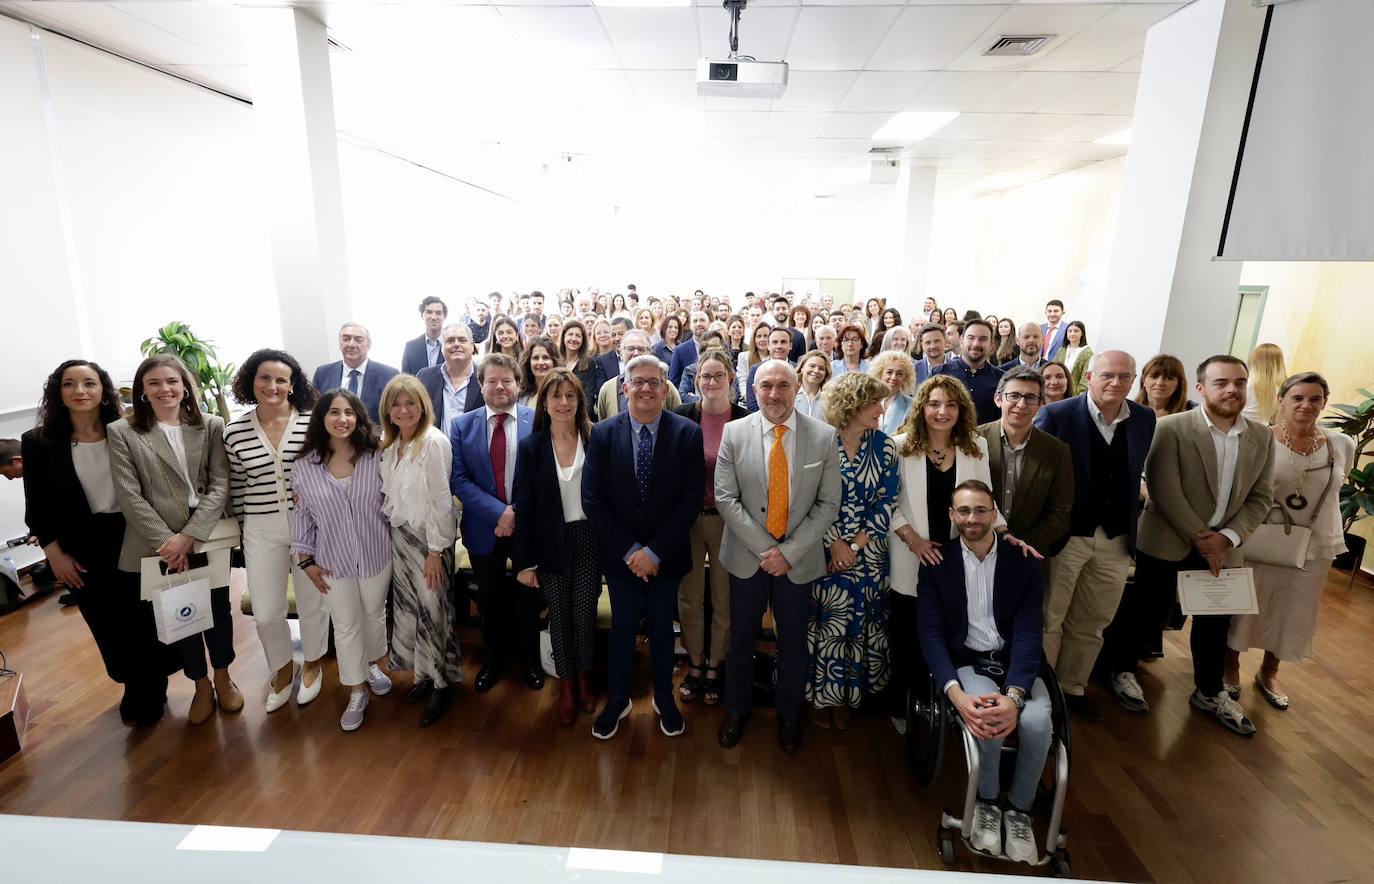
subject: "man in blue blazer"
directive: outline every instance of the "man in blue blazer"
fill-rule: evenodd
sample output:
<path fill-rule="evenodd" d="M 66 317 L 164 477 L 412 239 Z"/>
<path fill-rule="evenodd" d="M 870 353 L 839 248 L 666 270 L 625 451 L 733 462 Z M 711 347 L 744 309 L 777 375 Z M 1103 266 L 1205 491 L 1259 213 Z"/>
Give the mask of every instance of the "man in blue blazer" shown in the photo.
<path fill-rule="evenodd" d="M 968 480 L 956 486 L 949 515 L 960 537 L 943 544 L 940 564 L 922 566 L 917 577 L 917 622 L 920 647 L 933 676 L 979 744 L 982 759 L 971 841 L 974 848 L 997 855 L 1002 852 L 1005 820 L 1007 857 L 1032 864 L 1037 858 L 1030 811 L 1053 737 L 1049 693 L 1040 678 L 1043 581 L 1039 562 L 998 538 L 991 528 L 998 515 L 991 488 L 979 480 Z M 1001 750 L 1004 739 L 1019 727 L 1021 733 L 1005 816 L 996 803 L 1001 792 Z"/>
<path fill-rule="evenodd" d="M 448 312 L 446 304 L 438 297 L 430 296 L 423 299 L 419 307 L 425 326 L 424 334 L 407 342 L 403 351 L 402 372 L 417 376 L 422 369 L 439 365 L 443 360 L 441 334 Z"/>
<path fill-rule="evenodd" d="M 513 554 L 515 515 L 511 504 L 518 442 L 530 434 L 533 422 L 533 410 L 517 404 L 520 370 L 514 358 L 494 352 L 484 358 L 478 372 L 485 404 L 457 418 L 451 425 L 450 439 L 453 452 L 451 491 L 462 502 L 461 539 L 469 554 L 478 589 L 484 660 L 473 686 L 478 693 L 486 693 L 501 679 L 505 654 L 514 650 L 521 659 L 525 683 L 532 691 L 542 689 L 544 682 L 538 643 L 538 619 L 544 603 L 538 590 L 518 584 L 506 566 Z"/>
<path fill-rule="evenodd" d="M 447 435 L 454 419 L 485 404 L 474 359 L 476 350 L 470 327 L 464 322 L 446 325 L 442 331 L 443 357 L 439 365 L 422 368 L 417 376 L 425 388 L 434 407 L 434 425 Z"/>
<path fill-rule="evenodd" d="M 1140 509 L 1140 480 L 1154 434 L 1156 419 L 1153 410 L 1127 399 L 1137 373 L 1133 357 L 1122 351 L 1109 350 L 1095 354 L 1085 375 L 1088 392 L 1044 407 L 1035 418 L 1035 426 L 1069 445 L 1073 464 L 1075 491 L 1068 536 L 1049 550 L 1053 554 L 1045 608 L 1044 639 L 1045 655 L 1057 672 L 1069 709 L 1088 722 L 1101 721 L 1101 712 L 1094 701 L 1085 696 L 1085 687 L 1103 643 L 1103 631 L 1111 622 L 1120 603 L 1135 542 Z"/>
<path fill-rule="evenodd" d="M 342 360 L 317 367 L 311 382 L 321 392 L 337 388 L 345 389 L 360 397 L 375 425 L 379 419 L 379 408 L 382 392 L 388 382 L 400 372 L 396 368 L 368 359 L 371 344 L 370 333 L 360 323 L 350 322 L 341 327 L 338 338 Z"/>
<path fill-rule="evenodd" d="M 1016 342 L 1018 353 L 1016 357 L 998 366 L 1003 372 L 1007 372 L 1018 366 L 1022 366 L 1039 371 L 1048 360 L 1042 356 L 1043 344 L 1043 339 L 1040 327 L 1034 323 L 1027 323 L 1019 329 Z"/>
<path fill-rule="evenodd" d="M 616 734 L 620 721 L 631 712 L 630 683 L 635 641 L 641 617 L 647 622 L 652 664 L 653 708 L 658 713 L 660 730 L 669 737 L 682 734 L 686 725 L 673 697 L 674 620 L 679 582 L 693 569 L 689 531 L 702 510 L 706 481 L 702 430 L 695 422 L 664 409 L 669 387 L 666 369 L 652 353 L 630 359 L 624 376 L 627 409 L 594 425 L 587 449 L 582 479 L 582 507 L 599 533 L 601 566 L 607 581 L 612 609 L 608 702 L 592 727 L 595 738 L 608 739 Z"/>
<path fill-rule="evenodd" d="M 919 329 L 918 343 L 923 356 L 915 362 L 916 372 L 915 384 L 918 386 L 928 379 L 937 367 L 942 366 L 953 359 L 947 353 L 947 342 L 943 326 L 927 323 Z"/>
<path fill-rule="evenodd" d="M 699 310 L 691 313 L 689 319 L 692 333 L 692 337 L 674 349 L 669 371 L 669 380 L 676 388 L 680 385 L 683 374 L 690 367 L 695 365 L 699 354 L 699 342 L 709 326 L 709 316 L 703 311 Z"/>
<path fill-rule="evenodd" d="M 1052 360 L 1059 349 L 1065 345 L 1067 323 L 1064 318 L 1064 303 L 1056 298 L 1047 302 L 1045 310 L 1046 322 L 1040 326 L 1044 348 L 1041 355 L 1045 360 Z"/>

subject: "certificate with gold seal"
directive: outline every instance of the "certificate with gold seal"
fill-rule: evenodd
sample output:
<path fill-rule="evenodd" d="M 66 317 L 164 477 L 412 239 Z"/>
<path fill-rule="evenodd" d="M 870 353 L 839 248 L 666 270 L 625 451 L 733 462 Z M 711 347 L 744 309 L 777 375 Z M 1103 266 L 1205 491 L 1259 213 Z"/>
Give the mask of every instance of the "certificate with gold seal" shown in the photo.
<path fill-rule="evenodd" d="M 1257 614 L 1258 609 L 1252 568 L 1247 568 L 1222 569 L 1215 577 L 1207 570 L 1183 571 L 1178 572 L 1177 589 L 1179 602 L 1183 613 L 1194 615 L 1225 614 Z"/>

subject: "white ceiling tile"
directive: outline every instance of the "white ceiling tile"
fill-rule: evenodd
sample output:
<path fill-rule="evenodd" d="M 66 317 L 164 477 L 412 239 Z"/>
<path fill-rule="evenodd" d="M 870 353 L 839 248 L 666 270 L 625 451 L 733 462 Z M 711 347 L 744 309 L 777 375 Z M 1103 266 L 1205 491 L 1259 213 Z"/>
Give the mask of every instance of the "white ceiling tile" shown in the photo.
<path fill-rule="evenodd" d="M 865 68 L 888 70 L 942 70 L 955 59 L 1004 12 L 1005 7 L 969 5 L 965 6 L 916 6 L 905 8 Z"/>
<path fill-rule="evenodd" d="M 747 8 L 751 11 L 757 7 L 796 6 L 800 6 L 800 0 L 750 0 Z M 718 10 L 722 8 L 721 0 L 694 0 L 694 5 L 698 7 L 710 7 Z M 746 15 L 751 13 L 746 12 Z"/>
<path fill-rule="evenodd" d="M 1033 160 L 1026 162 L 1023 168 L 1028 171 L 1039 172 L 1049 176 L 1072 170 L 1082 165 L 1082 161 L 1049 159 Z"/>
<path fill-rule="evenodd" d="M 1062 160 L 1077 152 L 1081 144 L 1077 143 L 1037 141 L 1030 141 L 1009 152 L 1006 156 L 1030 160 Z"/>
<path fill-rule="evenodd" d="M 458 70 L 490 65 L 496 59 L 518 54 L 528 55 L 527 48 L 497 8 L 488 6 L 340 3 L 303 5 L 326 26 L 330 36 L 349 47 L 351 56 L 365 56 L 371 60 L 374 53 L 382 55 L 394 65 L 407 66 L 422 64 L 431 68 L 442 65 Z"/>
<path fill-rule="evenodd" d="M 772 110 L 819 111 L 833 111 L 849 90 L 859 73 L 851 71 L 811 71 L 789 70 L 789 81 L 783 95 L 772 102 Z"/>
<path fill-rule="evenodd" d="M 57 31 L 69 34 L 140 60 L 163 65 L 226 65 L 235 61 L 104 3 L 94 2 L 30 2 L 18 4 L 6 4 L 8 8 L 27 18 L 49 24 Z"/>
<path fill-rule="evenodd" d="M 820 133 L 820 137 L 844 137 L 869 138 L 892 118 L 892 113 L 835 113 L 830 115 Z"/>
<path fill-rule="evenodd" d="M 704 99 L 706 109 L 712 111 L 769 111 L 775 100 L 762 98 L 710 97 Z M 695 72 L 688 72 L 692 74 L 693 83 L 695 83 Z M 695 85 L 693 85 L 693 93 L 695 90 Z"/>
<path fill-rule="evenodd" d="M 237 22 L 208 5 L 194 0 L 171 0 L 171 2 L 113 2 L 108 5 L 240 64 L 247 64 L 246 46 L 242 28 Z"/>
<path fill-rule="evenodd" d="M 1132 97 L 1126 101 L 1107 110 L 1106 113 L 1113 115 L 1121 115 L 1130 116 L 1134 114 L 1135 98 L 1133 94 Z"/>
<path fill-rule="evenodd" d="M 242 98 L 251 98 L 251 85 L 248 66 L 234 65 L 208 66 L 182 66 L 170 65 L 166 68 L 171 72 L 208 86 Z"/>
<path fill-rule="evenodd" d="M 546 103 L 551 106 L 570 108 L 576 111 L 635 109 L 640 107 L 640 103 L 624 70 L 604 70 L 564 71 L 558 78 L 549 80 L 546 85 Z"/>
<path fill-rule="evenodd" d="M 638 70 L 625 72 L 638 101 L 646 108 L 660 108 L 677 109 L 702 107 L 702 99 L 696 95 L 696 71 L 657 71 Z"/>
<path fill-rule="evenodd" d="M 1074 159 L 1096 161 L 1121 156 L 1127 152 L 1127 147 L 1123 145 L 1101 145 L 1088 143 L 1075 145 L 1074 149 L 1065 155 L 1065 159 Z"/>
<path fill-rule="evenodd" d="M 1015 78 L 1005 87 L 989 96 L 975 106 L 974 110 L 994 112 L 1035 112 L 1040 111 L 1069 113 L 1086 112 L 1073 110 L 1047 107 L 1066 94 L 1086 85 L 1099 75 L 1080 72 L 1021 72 L 1011 75 Z"/>
<path fill-rule="evenodd" d="M 1096 115 L 1076 117 L 1079 122 L 1047 136 L 1044 140 L 1070 142 L 1092 142 L 1100 138 L 1125 130 L 1131 126 L 1132 118 L 1128 116 Z"/>
<path fill-rule="evenodd" d="M 694 68 L 701 54 L 697 30 L 697 10 L 690 8 L 604 8 L 599 10 L 600 18 L 609 34 L 621 63 L 627 68 L 663 69 L 670 68 Z"/>
<path fill-rule="evenodd" d="M 1018 119 L 1019 115 L 1015 114 L 987 113 L 965 113 L 956 118 L 934 133 L 941 139 L 980 139 L 986 137 L 992 132 Z"/>
<path fill-rule="evenodd" d="M 999 18 L 978 35 L 960 56 L 950 62 L 949 68 L 963 70 L 1020 70 L 1028 67 L 1054 50 L 1091 23 L 1111 11 L 1112 7 L 1100 3 L 1061 5 L 1019 5 L 1008 8 Z M 1054 35 L 1053 39 L 1034 56 L 985 56 L 981 54 L 1000 37 L 1009 34 L 1025 35 L 1034 34 Z"/>
<path fill-rule="evenodd" d="M 769 116 L 768 112 L 737 112 L 709 111 L 704 114 L 706 136 L 714 138 L 733 138 L 758 137 L 763 135 L 764 124 Z"/>
<path fill-rule="evenodd" d="M 913 145 L 902 152 L 902 157 L 925 158 L 936 158 L 957 156 L 969 147 L 973 142 L 942 139 L 927 139 Z"/>
<path fill-rule="evenodd" d="M 1122 72 L 1141 72 L 1143 61 L 1143 51 L 1127 59 L 1112 69 L 1113 71 Z"/>
<path fill-rule="evenodd" d="M 818 136 L 822 127 L 830 117 L 830 114 L 814 112 L 775 112 L 769 114 L 764 127 L 764 135 L 768 137 L 783 138 L 814 138 Z"/>
<path fill-rule="evenodd" d="M 1113 9 L 1064 41 L 1039 53 L 1029 70 L 1059 70 L 1104 71 L 1113 69 L 1143 51 L 1146 29 L 1182 5 L 1152 5 L 1123 6 Z"/>
<path fill-rule="evenodd" d="M 591 7 L 501 7 L 500 13 L 517 33 L 529 44 L 526 50 L 537 58 L 542 55 L 573 67 L 606 68 L 617 66 L 615 52 L 595 9 Z"/>
<path fill-rule="evenodd" d="M 1010 72 L 940 72 L 904 109 L 914 111 L 972 111 L 985 99 L 1014 82 L 1018 75 Z"/>
<path fill-rule="evenodd" d="M 1029 141 L 1045 138 L 1094 118 L 1075 115 L 1037 114 L 1022 114 L 1005 126 L 989 133 L 987 137 L 999 140 Z"/>
<path fill-rule="evenodd" d="M 900 12 L 900 7 L 884 6 L 820 7 L 810 6 L 801 9 L 786 60 L 798 69 L 843 70 L 857 70 L 863 67 Z"/>
<path fill-rule="evenodd" d="M 1086 84 L 1041 107 L 1045 112 L 1062 113 L 1102 114 L 1129 100 L 1133 100 L 1138 85 L 1139 73 L 1104 73 L 1096 75 Z"/>
<path fill-rule="evenodd" d="M 786 55 L 798 14 L 797 6 L 755 8 L 752 2 L 741 19 L 740 52 L 765 61 L 783 60 Z M 697 10 L 697 27 L 702 55 L 707 58 L 718 59 L 727 57 L 729 49 L 728 43 L 729 15 L 717 2 L 714 9 L 701 8 Z"/>
<path fill-rule="evenodd" d="M 1018 0 L 908 0 L 908 5 L 914 6 L 925 5 L 939 5 L 943 6 L 960 5 L 992 5 L 1009 6 Z M 1027 2 L 1027 0 L 1021 0 L 1021 2 Z"/>
<path fill-rule="evenodd" d="M 920 90 L 931 82 L 936 76 L 936 72 L 906 71 L 861 71 L 839 105 L 839 111 L 883 111 L 894 112 L 904 109 Z"/>

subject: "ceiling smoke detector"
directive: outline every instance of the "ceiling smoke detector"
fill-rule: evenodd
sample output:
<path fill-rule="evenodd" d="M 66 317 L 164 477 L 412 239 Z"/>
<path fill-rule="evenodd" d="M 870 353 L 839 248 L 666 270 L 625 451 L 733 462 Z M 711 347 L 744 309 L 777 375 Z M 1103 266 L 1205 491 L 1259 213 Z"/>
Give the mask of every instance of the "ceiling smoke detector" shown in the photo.
<path fill-rule="evenodd" d="M 1004 35 L 1000 37 L 987 49 L 981 54 L 984 56 L 1029 56 L 1035 54 L 1057 35 Z"/>

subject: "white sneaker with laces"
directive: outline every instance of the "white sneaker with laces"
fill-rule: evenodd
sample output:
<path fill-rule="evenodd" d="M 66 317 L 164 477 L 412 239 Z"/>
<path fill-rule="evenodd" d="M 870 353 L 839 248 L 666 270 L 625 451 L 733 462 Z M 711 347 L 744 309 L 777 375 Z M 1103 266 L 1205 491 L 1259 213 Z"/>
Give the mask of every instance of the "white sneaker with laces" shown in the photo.
<path fill-rule="evenodd" d="M 355 690 L 351 693 L 348 705 L 340 720 L 340 725 L 343 731 L 350 732 L 359 728 L 363 724 L 365 710 L 369 702 L 369 693 L 365 690 Z"/>
<path fill-rule="evenodd" d="M 1149 707 L 1135 673 L 1122 672 L 1112 675 L 1112 686 L 1113 692 L 1119 704 L 1130 711 L 1137 712 L 1147 712 Z"/>
<path fill-rule="evenodd" d="M 391 679 L 373 662 L 369 667 L 367 678 L 367 684 L 372 693 L 379 696 L 385 695 L 391 691 L 393 684 Z"/>
<path fill-rule="evenodd" d="M 1224 691 L 1213 697 L 1207 696 L 1196 690 L 1190 698 L 1190 704 L 1202 711 L 1212 713 L 1227 728 L 1242 736 L 1252 736 L 1256 731 L 1255 727 L 1245 714 L 1243 708 Z"/>
<path fill-rule="evenodd" d="M 1006 831 L 1005 842 L 1005 854 L 1011 860 L 1034 865 L 1039 856 L 1032 825 L 1032 819 L 1030 815 L 1009 808 L 1002 816 Z"/>
<path fill-rule="evenodd" d="M 1002 853 L 1002 812 L 994 803 L 980 799 L 976 802 L 972 834 L 970 840 L 971 846 L 976 850 L 996 856 Z"/>

